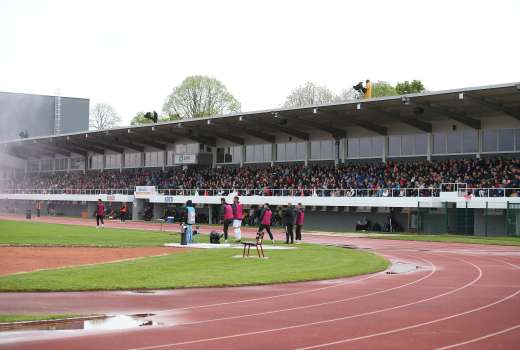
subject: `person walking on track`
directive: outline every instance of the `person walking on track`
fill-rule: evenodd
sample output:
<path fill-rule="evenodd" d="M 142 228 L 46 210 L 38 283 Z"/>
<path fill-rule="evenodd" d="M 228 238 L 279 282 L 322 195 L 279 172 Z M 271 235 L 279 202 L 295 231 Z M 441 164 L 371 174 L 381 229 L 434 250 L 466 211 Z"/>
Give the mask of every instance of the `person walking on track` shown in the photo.
<path fill-rule="evenodd" d="M 295 225 L 296 223 L 296 240 L 297 242 L 302 240 L 301 231 L 304 224 L 304 211 L 303 207 L 301 203 L 298 203 L 297 208 Z"/>
<path fill-rule="evenodd" d="M 37 201 L 36 204 L 36 209 L 37 217 L 39 218 L 41 215 L 41 201 Z"/>
<path fill-rule="evenodd" d="M 101 222 L 101 227 L 104 227 L 104 220 L 105 210 L 105 206 L 101 199 L 98 199 L 98 201 L 96 205 L 96 210 L 95 214 L 96 218 L 96 228 L 99 228 Z"/>
<path fill-rule="evenodd" d="M 265 228 L 273 244 L 275 243 L 274 237 L 270 229 L 272 221 L 272 212 L 270 208 L 268 203 L 266 203 L 261 213 L 259 219 L 260 223 L 258 231 L 258 233 L 262 233 Z"/>
<path fill-rule="evenodd" d="M 127 212 L 127 208 L 125 203 L 124 202 L 120 209 L 119 214 L 120 218 L 120 222 L 124 223 L 126 219 Z"/>
<path fill-rule="evenodd" d="M 223 228 L 225 243 L 228 243 L 228 230 L 230 225 L 232 225 L 234 217 L 233 212 L 232 206 L 226 202 L 225 198 L 221 198 L 222 208 L 221 206 L 221 211 L 223 219 Z"/>
<path fill-rule="evenodd" d="M 240 197 L 236 196 L 234 198 L 234 202 L 232 206 L 233 214 L 233 225 L 235 237 L 235 241 L 240 243 L 241 239 L 241 227 L 243 216 L 243 207 L 241 203 L 239 202 L 239 198 Z"/>

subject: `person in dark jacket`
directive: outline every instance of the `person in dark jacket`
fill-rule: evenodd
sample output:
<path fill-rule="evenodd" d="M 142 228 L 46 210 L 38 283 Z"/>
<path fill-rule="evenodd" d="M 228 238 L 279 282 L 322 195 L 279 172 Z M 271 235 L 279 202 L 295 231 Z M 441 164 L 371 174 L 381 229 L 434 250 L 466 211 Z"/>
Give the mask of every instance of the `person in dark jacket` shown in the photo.
<path fill-rule="evenodd" d="M 296 241 L 300 241 L 302 240 L 301 231 L 304 224 L 304 211 L 303 207 L 301 203 L 298 203 L 296 210 L 296 218 L 295 222 L 296 226 Z"/>
<path fill-rule="evenodd" d="M 282 224 L 285 228 L 286 235 L 286 239 L 285 243 L 287 244 L 291 243 L 292 245 L 294 242 L 294 234 L 293 227 L 295 219 L 295 215 L 294 210 L 290 202 L 288 204 L 283 213 L 282 220 Z"/>
<path fill-rule="evenodd" d="M 105 206 L 101 199 L 98 199 L 98 201 L 96 205 L 95 218 L 96 216 L 96 228 L 99 228 L 101 222 L 101 227 L 105 227 L 104 226 Z"/>
<path fill-rule="evenodd" d="M 225 243 L 228 243 L 228 232 L 229 226 L 231 226 L 234 218 L 233 211 L 231 204 L 227 203 L 225 199 L 226 198 L 221 198 L 221 213 L 223 221 L 223 228 Z"/>

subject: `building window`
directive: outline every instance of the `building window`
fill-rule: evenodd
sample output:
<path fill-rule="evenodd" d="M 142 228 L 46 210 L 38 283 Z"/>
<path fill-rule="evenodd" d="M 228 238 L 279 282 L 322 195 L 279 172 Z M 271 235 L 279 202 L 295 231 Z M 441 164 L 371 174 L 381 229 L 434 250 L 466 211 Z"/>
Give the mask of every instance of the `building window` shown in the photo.
<path fill-rule="evenodd" d="M 498 151 L 513 151 L 514 149 L 514 129 L 502 129 L 498 131 Z"/>
<path fill-rule="evenodd" d="M 482 151 L 485 152 L 496 152 L 497 150 L 497 143 L 498 135 L 497 130 L 493 129 L 484 129 L 482 133 Z"/>

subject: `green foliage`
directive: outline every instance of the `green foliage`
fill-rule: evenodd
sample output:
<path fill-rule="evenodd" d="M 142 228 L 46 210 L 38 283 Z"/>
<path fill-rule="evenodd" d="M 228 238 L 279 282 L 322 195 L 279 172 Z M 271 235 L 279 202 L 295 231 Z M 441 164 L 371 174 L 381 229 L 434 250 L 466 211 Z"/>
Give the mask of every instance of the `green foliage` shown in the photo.
<path fill-rule="evenodd" d="M 413 80 L 412 82 L 406 81 L 405 81 L 401 83 L 397 83 L 395 87 L 397 94 L 401 95 L 413 93 L 420 93 L 425 91 L 426 90 L 423 84 L 420 80 Z"/>
<path fill-rule="evenodd" d="M 241 105 L 239 101 L 228 91 L 225 85 L 216 79 L 205 76 L 189 76 L 180 85 L 174 88 L 172 93 L 167 97 L 163 107 L 163 112 L 169 116 L 177 116 L 181 119 L 199 118 L 240 111 Z"/>
<path fill-rule="evenodd" d="M 372 83 L 372 98 L 376 97 L 393 96 L 397 95 L 396 89 L 389 83 L 385 81 L 377 81 Z"/>
<path fill-rule="evenodd" d="M 303 86 L 299 86 L 293 90 L 291 92 L 287 97 L 283 107 L 299 107 L 311 105 L 330 103 L 338 99 L 335 93 L 333 92 L 325 86 L 321 86 L 313 82 L 308 82 Z"/>

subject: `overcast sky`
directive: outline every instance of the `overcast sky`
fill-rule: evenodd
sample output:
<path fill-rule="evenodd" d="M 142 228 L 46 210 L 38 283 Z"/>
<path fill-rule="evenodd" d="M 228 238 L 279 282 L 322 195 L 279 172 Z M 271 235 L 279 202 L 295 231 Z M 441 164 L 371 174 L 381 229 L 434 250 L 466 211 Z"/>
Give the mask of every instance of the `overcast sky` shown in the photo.
<path fill-rule="evenodd" d="M 103 101 L 114 106 L 126 125 L 139 110 L 161 110 L 165 97 L 188 75 L 201 74 L 218 78 L 241 103 L 244 111 L 280 107 L 292 88 L 310 81 L 325 85 L 337 92 L 367 78 L 392 82 L 421 79 L 429 90 L 436 90 L 520 81 L 520 1 L 423 1 L 328 1 L 324 0 L 306 1 L 261 0 L 257 1 L 143 1 L 62 1 L 0 0 L 0 91 L 51 94 L 59 87 L 63 96 L 91 98 L 91 105 Z"/>

